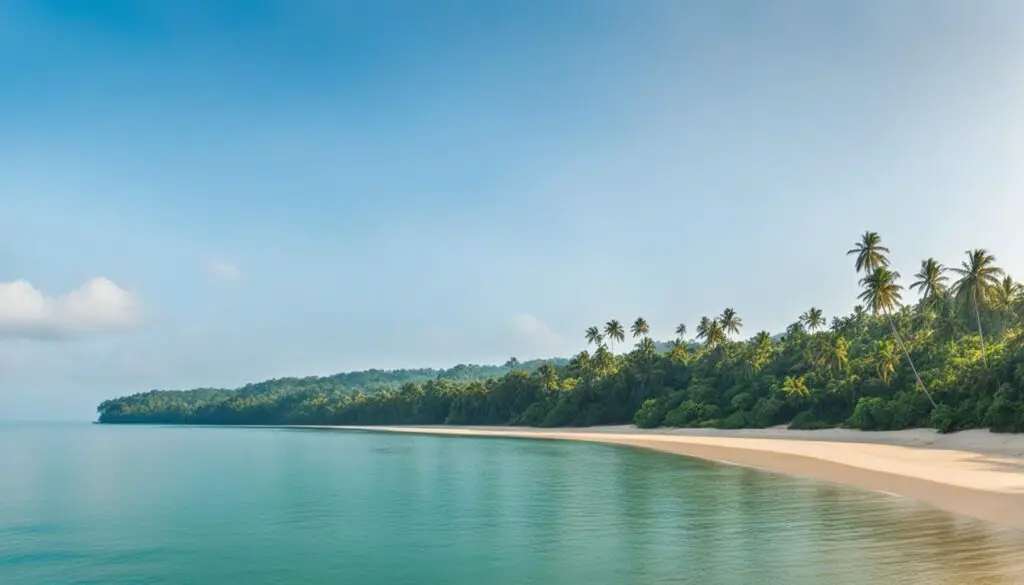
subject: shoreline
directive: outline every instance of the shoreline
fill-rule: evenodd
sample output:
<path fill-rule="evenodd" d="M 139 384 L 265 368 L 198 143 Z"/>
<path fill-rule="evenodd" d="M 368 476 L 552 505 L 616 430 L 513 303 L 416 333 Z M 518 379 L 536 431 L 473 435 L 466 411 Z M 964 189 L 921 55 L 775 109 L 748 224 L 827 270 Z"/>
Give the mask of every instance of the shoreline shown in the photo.
<path fill-rule="evenodd" d="M 722 464 L 738 465 L 764 472 L 779 473 L 909 498 L 946 511 L 1024 531 L 1024 437 L 993 434 L 955 437 L 922 430 L 877 432 L 849 431 L 788 431 L 776 428 L 739 431 L 640 429 L 630 426 L 545 429 L 509 427 L 409 426 L 298 426 L 286 428 L 308 428 L 449 436 L 492 437 L 579 441 L 630 446 L 702 459 Z"/>

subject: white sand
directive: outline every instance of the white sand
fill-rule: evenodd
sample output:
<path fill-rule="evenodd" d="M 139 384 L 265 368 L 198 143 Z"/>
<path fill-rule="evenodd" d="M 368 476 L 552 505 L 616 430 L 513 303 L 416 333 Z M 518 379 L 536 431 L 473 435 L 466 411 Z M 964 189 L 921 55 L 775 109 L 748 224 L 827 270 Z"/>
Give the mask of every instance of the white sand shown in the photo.
<path fill-rule="evenodd" d="M 629 426 L 547 429 L 512 427 L 330 427 L 341 429 L 447 435 L 490 436 L 574 440 L 634 446 L 768 470 L 909 497 L 952 512 L 1024 530 L 1024 435 L 1004 435 L 978 430 L 946 435 L 923 429 L 883 432 L 866 432 L 842 429 L 811 431 L 791 431 L 781 428 L 728 431 L 721 430 L 663 429 L 644 430 Z"/>

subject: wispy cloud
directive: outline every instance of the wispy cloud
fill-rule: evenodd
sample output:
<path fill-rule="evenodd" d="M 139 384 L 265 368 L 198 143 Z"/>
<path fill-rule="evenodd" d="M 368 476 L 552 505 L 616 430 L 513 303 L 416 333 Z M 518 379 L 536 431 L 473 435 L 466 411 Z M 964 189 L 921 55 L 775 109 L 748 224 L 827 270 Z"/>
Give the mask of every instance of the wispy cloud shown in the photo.
<path fill-rule="evenodd" d="M 539 357 L 553 355 L 565 349 L 565 340 L 540 319 L 530 314 L 519 314 L 512 319 L 512 344 L 516 351 L 531 357 L 535 356 Z"/>
<path fill-rule="evenodd" d="M 210 279 L 216 282 L 231 282 L 240 280 L 242 276 L 242 272 L 240 267 L 234 264 L 225 261 L 214 259 L 210 259 L 207 264 L 207 274 Z"/>

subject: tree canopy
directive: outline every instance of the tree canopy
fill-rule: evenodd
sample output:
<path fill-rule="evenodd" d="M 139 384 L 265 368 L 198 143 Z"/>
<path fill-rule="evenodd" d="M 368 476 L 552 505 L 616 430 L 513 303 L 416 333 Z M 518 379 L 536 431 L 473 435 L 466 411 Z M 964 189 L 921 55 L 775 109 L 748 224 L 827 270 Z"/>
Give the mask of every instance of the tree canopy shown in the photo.
<path fill-rule="evenodd" d="M 896 429 L 931 425 L 944 432 L 985 426 L 997 431 L 1024 432 L 1024 288 L 996 266 L 995 256 L 984 250 L 971 250 L 959 268 L 948 269 L 957 279 L 947 286 L 946 267 L 934 258 L 925 259 L 909 288 L 904 288 L 878 233 L 867 231 L 847 254 L 855 257 L 851 276 L 861 282 L 860 302 L 848 315 L 830 317 L 814 306 L 796 317 L 781 335 L 763 331 L 741 340 L 743 322 L 734 308 L 698 320 L 695 339 L 685 340 L 686 325 L 665 325 L 678 336 L 674 341 L 655 343 L 649 322 L 640 316 L 631 322 L 632 347 L 617 354 L 612 344 L 626 342 L 626 329 L 617 318 L 584 330 L 579 341 L 587 347 L 569 359 L 523 362 L 511 357 L 503 366 L 457 366 L 448 370 L 372 370 L 322 377 L 277 379 L 228 390 L 154 391 L 106 401 L 98 407 L 101 423 L 143 422 L 205 424 L 466 424 L 564 426 L 634 423 L 640 426 L 743 428 L 786 424 L 793 428 L 819 428 L 840 425 L 863 429 Z M 905 297 L 915 292 L 922 296 L 915 302 Z"/>

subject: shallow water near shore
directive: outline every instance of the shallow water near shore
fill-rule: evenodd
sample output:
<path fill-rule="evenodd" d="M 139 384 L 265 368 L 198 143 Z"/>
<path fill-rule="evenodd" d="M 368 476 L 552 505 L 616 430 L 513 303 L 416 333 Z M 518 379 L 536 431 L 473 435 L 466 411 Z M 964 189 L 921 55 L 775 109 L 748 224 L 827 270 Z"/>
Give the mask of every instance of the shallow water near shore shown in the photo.
<path fill-rule="evenodd" d="M 210 583 L 219 585 L 304 583 L 555 584 L 819 584 L 887 583 L 1024 584 L 1024 532 L 959 517 L 901 498 L 631 448 L 563 441 L 409 435 L 302 429 L 66 425 L 0 425 L 0 582 L 25 585 Z"/>

